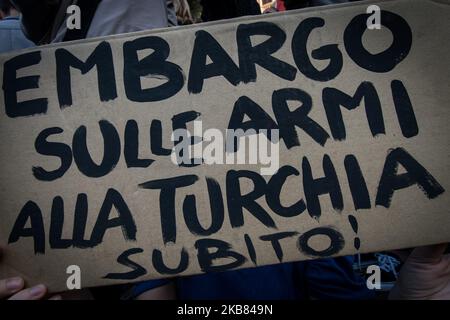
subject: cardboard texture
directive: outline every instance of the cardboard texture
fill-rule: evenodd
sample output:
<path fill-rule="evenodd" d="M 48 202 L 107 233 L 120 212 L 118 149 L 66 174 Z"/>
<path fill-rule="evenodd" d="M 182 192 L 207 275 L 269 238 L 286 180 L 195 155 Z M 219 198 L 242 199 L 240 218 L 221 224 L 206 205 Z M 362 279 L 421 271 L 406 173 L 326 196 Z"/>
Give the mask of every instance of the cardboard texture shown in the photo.
<path fill-rule="evenodd" d="M 3 250 L 0 278 L 21 274 L 30 285 L 43 282 L 53 291 L 66 290 L 67 266 L 80 266 L 82 287 L 86 287 L 259 266 L 275 263 L 427 245 L 450 241 L 449 109 L 450 57 L 449 53 L 450 1 L 396 0 L 331 6 L 168 29 L 135 33 L 34 48 L 1 56 L 0 127 L 0 205 L 1 209 L 0 244 Z M 279 129 L 279 171 L 273 175 L 260 175 L 261 164 L 178 166 L 171 161 L 171 132 L 187 123 L 188 130 L 195 120 L 202 121 L 203 130 L 215 128 L 223 132 L 229 127 Z M 381 8 L 382 29 L 366 30 L 367 7 L 374 3 Z"/>

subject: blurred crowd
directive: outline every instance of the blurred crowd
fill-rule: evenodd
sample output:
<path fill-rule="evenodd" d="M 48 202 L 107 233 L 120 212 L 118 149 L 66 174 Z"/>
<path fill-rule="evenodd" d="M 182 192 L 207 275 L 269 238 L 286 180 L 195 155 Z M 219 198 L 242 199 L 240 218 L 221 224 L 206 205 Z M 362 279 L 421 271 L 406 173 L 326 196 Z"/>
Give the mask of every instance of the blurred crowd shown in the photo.
<path fill-rule="evenodd" d="M 350 0 L 131 0 L 127 1 L 107 0 L 0 0 L 0 53 L 26 48 L 31 46 L 101 36 L 182 25 L 233 18 L 242 16 L 303 8 L 309 6 L 314 6 L 345 2 Z M 74 29 L 68 30 L 65 23 L 68 18 L 67 9 L 74 4 L 79 6 L 81 13 L 81 29 Z"/>

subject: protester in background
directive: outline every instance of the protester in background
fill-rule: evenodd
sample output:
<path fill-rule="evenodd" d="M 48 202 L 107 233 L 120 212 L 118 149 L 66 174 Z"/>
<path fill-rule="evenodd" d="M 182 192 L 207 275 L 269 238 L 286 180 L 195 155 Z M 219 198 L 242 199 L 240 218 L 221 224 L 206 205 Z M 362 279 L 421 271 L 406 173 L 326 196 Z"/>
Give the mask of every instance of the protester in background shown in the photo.
<path fill-rule="evenodd" d="M 350 2 L 355 1 L 361 1 L 359 0 L 310 0 L 308 1 L 310 7 L 315 6 L 320 6 L 334 4 Z"/>
<path fill-rule="evenodd" d="M 224 19 L 228 19 L 242 16 L 251 15 L 257 15 L 261 14 L 259 5 L 256 0 L 220 0 L 222 1 L 214 0 L 201 0 L 202 9 L 202 21 L 214 21 Z"/>
<path fill-rule="evenodd" d="M 169 25 L 168 18 L 168 10 L 166 0 L 131 0 L 125 1 L 107 0 L 12 0 L 23 14 L 22 23 L 28 38 L 37 44 L 66 41 L 138 31 L 167 27 Z M 81 13 L 81 29 L 67 29 L 66 24 L 67 16 L 66 12 L 68 7 L 74 4 L 79 5 Z"/>
<path fill-rule="evenodd" d="M 175 3 L 174 5 L 175 0 L 166 0 L 167 13 L 168 19 L 168 25 L 169 27 L 176 26 L 178 25 L 178 21 L 176 12 L 175 7 Z"/>
<path fill-rule="evenodd" d="M 265 10 L 264 10 L 263 14 L 266 14 L 278 12 L 277 8 L 273 6 L 270 7 Z"/>
<path fill-rule="evenodd" d="M 33 46 L 33 43 L 28 40 L 23 33 L 20 23 L 19 18 L 19 13 L 14 7 L 9 0 L 0 0 L 0 53 L 21 49 Z"/>
<path fill-rule="evenodd" d="M 174 8 L 176 13 L 178 24 L 179 25 L 187 25 L 195 23 L 190 10 L 189 3 L 185 0 L 173 0 L 174 4 Z"/>
<path fill-rule="evenodd" d="M 291 10 L 298 9 L 306 7 L 321 6 L 325 5 L 343 3 L 355 1 L 360 1 L 358 0 L 284 0 L 284 3 L 286 10 Z"/>

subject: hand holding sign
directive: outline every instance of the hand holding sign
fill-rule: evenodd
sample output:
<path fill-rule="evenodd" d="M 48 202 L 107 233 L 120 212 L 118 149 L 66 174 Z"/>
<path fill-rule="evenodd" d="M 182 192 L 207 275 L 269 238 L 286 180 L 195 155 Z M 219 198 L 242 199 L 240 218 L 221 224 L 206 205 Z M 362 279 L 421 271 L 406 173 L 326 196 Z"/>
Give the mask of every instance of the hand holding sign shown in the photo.
<path fill-rule="evenodd" d="M 450 254 L 444 254 L 448 244 L 441 244 L 432 246 L 422 247 L 415 248 L 409 256 L 402 267 L 397 281 L 395 287 L 391 290 L 390 299 L 408 299 L 421 300 L 425 299 L 430 300 L 450 300 Z"/>
<path fill-rule="evenodd" d="M 4 299 L 7 298 L 11 300 L 37 300 L 41 299 L 45 296 L 47 292 L 47 288 L 42 284 L 37 285 L 30 288 L 25 288 L 25 283 L 23 279 L 19 277 L 14 277 L 6 279 L 0 279 L 0 299 Z M 2 251 L 0 247 L 0 260 L 1 258 Z M 58 296 L 55 298 L 58 299 Z M 1 265 L 1 259 L 0 262 Z"/>

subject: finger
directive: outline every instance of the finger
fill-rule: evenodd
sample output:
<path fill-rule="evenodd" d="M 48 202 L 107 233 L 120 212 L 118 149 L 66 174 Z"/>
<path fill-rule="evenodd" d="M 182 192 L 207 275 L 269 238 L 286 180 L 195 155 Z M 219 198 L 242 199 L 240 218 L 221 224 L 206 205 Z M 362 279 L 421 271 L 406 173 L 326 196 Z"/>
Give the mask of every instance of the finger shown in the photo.
<path fill-rule="evenodd" d="M 42 298 L 43 298 L 46 293 L 47 289 L 44 285 L 41 284 L 21 291 L 17 293 L 10 298 L 10 300 L 38 300 Z"/>
<path fill-rule="evenodd" d="M 13 277 L 15 278 L 12 278 L 0 280 L 0 299 L 2 299 L 12 295 L 20 290 L 24 287 L 24 280 L 18 277 Z"/>
<path fill-rule="evenodd" d="M 440 262 L 443 257 L 448 244 L 446 243 L 444 244 L 440 244 L 421 247 L 418 247 L 414 249 L 408 259 L 412 259 L 416 261 L 425 262 Z"/>

